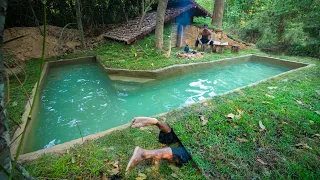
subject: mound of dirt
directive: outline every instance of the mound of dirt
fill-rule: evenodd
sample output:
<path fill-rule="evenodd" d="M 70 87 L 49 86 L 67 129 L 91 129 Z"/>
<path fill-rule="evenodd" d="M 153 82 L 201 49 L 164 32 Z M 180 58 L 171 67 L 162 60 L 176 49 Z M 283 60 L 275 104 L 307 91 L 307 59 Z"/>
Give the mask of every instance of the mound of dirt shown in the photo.
<path fill-rule="evenodd" d="M 16 27 L 14 28 L 6 29 L 4 32 L 5 41 L 22 36 L 25 37 L 6 43 L 3 47 L 4 51 L 13 56 L 15 60 L 19 60 L 24 61 L 33 58 L 41 58 L 43 37 L 40 32 L 40 28 L 43 33 L 43 27 Z M 76 52 L 81 50 L 81 46 L 79 36 L 79 31 L 76 29 L 64 29 L 63 35 L 61 39 L 60 50 L 60 55 Z M 58 56 L 58 40 L 61 34 L 62 28 L 48 25 L 47 28 L 47 33 L 46 46 L 45 57 Z M 85 38 L 87 49 L 91 49 L 97 46 L 105 40 L 101 34 L 111 29 L 117 25 L 108 25 L 89 29 L 86 34 Z M 239 42 L 233 40 L 229 38 L 225 32 L 220 31 L 213 31 L 214 35 L 214 40 L 222 42 L 228 42 L 228 48 L 235 44 L 240 45 L 240 49 L 251 49 L 252 47 L 246 45 Z M 185 43 L 189 44 L 192 48 L 201 28 L 194 26 L 188 26 L 184 31 L 184 36 L 183 38 Z"/>
<path fill-rule="evenodd" d="M 242 43 L 234 40 L 228 37 L 228 36 L 225 32 L 221 31 L 216 31 L 212 29 L 211 30 L 213 34 L 213 40 L 215 41 L 224 42 L 228 42 L 228 44 L 227 48 L 229 48 L 230 49 L 232 45 L 239 45 L 240 47 L 240 49 L 253 49 L 252 47 Z M 189 46 L 190 47 L 194 47 L 195 41 L 197 38 L 202 28 L 201 27 L 193 26 L 186 26 L 186 27 L 184 30 L 184 36 L 185 43 L 183 44 L 184 46 L 186 42 Z"/>
<path fill-rule="evenodd" d="M 40 32 L 40 28 L 43 33 L 43 27 L 16 27 L 14 28 L 6 29 L 4 32 L 5 41 L 21 36 L 25 36 L 25 37 L 6 43 L 3 47 L 4 51 L 11 54 L 15 54 L 15 59 L 24 61 L 33 58 L 41 58 L 43 37 Z M 61 41 L 60 50 L 60 54 L 71 53 L 76 51 L 80 51 L 81 46 L 79 38 L 79 34 L 78 30 L 74 29 L 65 29 Z M 58 40 L 61 34 L 62 28 L 54 26 L 47 26 L 47 31 L 46 46 L 45 57 L 58 56 Z M 96 46 L 104 39 L 100 37 L 88 37 L 86 39 L 87 47 L 90 49 Z"/>

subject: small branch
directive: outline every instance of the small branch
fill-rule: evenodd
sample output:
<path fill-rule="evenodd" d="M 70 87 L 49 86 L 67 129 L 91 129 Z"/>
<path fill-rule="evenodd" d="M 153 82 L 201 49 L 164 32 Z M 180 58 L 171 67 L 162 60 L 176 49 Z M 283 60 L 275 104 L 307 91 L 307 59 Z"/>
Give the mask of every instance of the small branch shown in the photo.
<path fill-rule="evenodd" d="M 148 4 L 149 5 L 144 8 L 143 6 L 143 8 L 144 10 L 141 17 L 140 22 L 139 20 L 138 30 L 141 31 L 143 21 L 146 14 L 148 10 L 151 6 L 153 3 L 154 5 L 154 0 L 153 0 Z"/>
<path fill-rule="evenodd" d="M 14 124 L 18 126 L 20 128 L 21 128 L 20 124 L 13 119 L 14 118 L 9 117 L 9 118 L 13 123 L 14 121 Z M 7 115 L 8 117 L 8 112 Z"/>
<path fill-rule="evenodd" d="M 5 73 L 6 78 L 7 82 L 7 103 L 9 103 L 10 99 L 10 81 L 7 73 Z"/>
<path fill-rule="evenodd" d="M 79 131 L 82 139 L 82 143 L 84 143 L 83 138 L 83 136 L 79 126 L 77 120 L 75 120 L 76 123 Z"/>
<path fill-rule="evenodd" d="M 22 85 L 23 90 L 28 99 L 28 101 L 31 107 L 30 97 L 27 92 L 23 85 L 22 84 L 22 83 L 17 75 L 10 69 L 8 65 L 4 62 L 4 63 L 11 72 L 13 75 L 14 73 L 14 75 L 18 81 L 20 85 Z"/>

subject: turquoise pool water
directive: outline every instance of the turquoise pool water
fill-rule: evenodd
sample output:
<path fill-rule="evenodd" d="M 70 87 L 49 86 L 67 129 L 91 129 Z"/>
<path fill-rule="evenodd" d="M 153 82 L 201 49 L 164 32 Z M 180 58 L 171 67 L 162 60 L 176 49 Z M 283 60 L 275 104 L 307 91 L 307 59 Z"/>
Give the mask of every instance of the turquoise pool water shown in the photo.
<path fill-rule="evenodd" d="M 171 77 L 164 80 L 158 80 L 146 83 L 139 83 L 115 81 L 111 81 L 101 67 L 94 63 L 80 63 L 54 68 L 50 68 L 40 95 L 38 111 L 35 113 L 35 117 L 32 128 L 28 134 L 25 145 L 24 152 L 26 153 L 45 148 L 81 137 L 79 130 L 80 129 L 83 136 L 99 132 L 127 123 L 135 116 L 150 116 L 169 111 L 179 107 L 199 101 L 216 95 L 281 73 L 293 69 L 283 66 L 251 60 L 246 62 L 235 62 L 225 65 L 217 65 L 217 67 L 187 73 L 181 76 Z"/>

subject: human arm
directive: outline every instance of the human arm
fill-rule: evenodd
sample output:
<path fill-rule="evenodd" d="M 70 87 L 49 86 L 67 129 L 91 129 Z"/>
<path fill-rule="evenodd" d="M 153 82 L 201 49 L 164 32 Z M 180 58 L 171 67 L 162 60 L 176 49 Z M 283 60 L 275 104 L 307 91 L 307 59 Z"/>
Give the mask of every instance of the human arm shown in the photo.
<path fill-rule="evenodd" d="M 209 30 L 210 35 L 209 36 L 209 40 L 207 44 L 208 46 L 210 44 L 213 38 L 212 39 L 213 33 L 210 31 Z"/>
<path fill-rule="evenodd" d="M 202 45 L 202 44 L 201 40 L 202 36 L 201 32 L 200 32 L 197 39 L 201 45 Z"/>

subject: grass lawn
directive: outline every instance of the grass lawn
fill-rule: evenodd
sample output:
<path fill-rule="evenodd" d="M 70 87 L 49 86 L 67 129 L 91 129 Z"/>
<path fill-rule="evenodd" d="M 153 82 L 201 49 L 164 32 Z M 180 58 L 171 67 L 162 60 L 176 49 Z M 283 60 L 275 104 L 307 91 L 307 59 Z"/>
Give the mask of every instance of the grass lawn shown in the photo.
<path fill-rule="evenodd" d="M 317 66 L 289 74 L 231 94 L 216 97 L 203 104 L 196 104 L 190 107 L 170 112 L 165 118 L 174 128 L 180 139 L 194 159 L 187 165 L 179 168 L 165 162 L 143 162 L 128 174 L 124 172 L 127 163 L 134 150 L 134 145 L 149 149 L 157 148 L 161 146 L 157 141 L 158 130 L 154 128 L 148 128 L 144 131 L 129 129 L 114 132 L 98 140 L 78 146 L 63 154 L 51 155 L 45 155 L 35 161 L 23 163 L 27 170 L 36 177 L 79 179 L 100 178 L 102 173 L 109 177 L 116 173 L 123 178 L 132 179 L 146 175 L 148 179 L 202 179 L 206 177 L 220 179 L 224 178 L 231 179 L 269 179 L 273 178 L 288 179 L 318 179 L 320 175 L 319 161 L 320 151 L 320 138 L 314 135 L 319 134 L 320 124 L 320 91 L 320 71 L 318 59 L 282 56 L 275 56 L 285 59 L 313 63 Z M 129 46 L 116 42 L 107 42 L 92 51 L 64 56 L 66 58 L 88 55 L 96 55 L 108 67 L 132 69 L 154 69 L 174 64 L 194 62 L 175 58 L 173 49 L 171 58 L 167 58 L 160 53 L 153 50 L 153 42 L 154 36 L 151 36 Z M 15 119 L 20 119 L 26 100 L 22 90 L 17 87 L 18 83 L 11 76 L 11 102 L 8 108 L 9 116 Z M 26 89 L 29 93 L 36 80 L 38 73 L 39 59 L 32 59 L 25 64 L 28 78 L 25 84 Z M 195 61 L 211 61 L 227 57 L 237 56 L 251 53 L 256 54 L 264 54 L 255 50 L 244 50 L 237 54 L 231 54 L 229 50 L 222 54 L 207 54 L 203 59 Z M 200 112 L 209 119 L 208 123 L 202 127 L 199 118 Z M 243 112 L 240 118 L 230 119 L 225 116 L 231 113 L 238 115 L 238 110 Z M 313 149 L 295 148 L 297 143 L 305 143 Z M 259 130 L 259 120 L 265 127 L 264 131 Z M 11 122 L 9 126 L 13 127 L 15 123 Z M 166 33 L 168 37 L 168 27 Z M 23 78 L 23 74 L 18 75 Z"/>
<path fill-rule="evenodd" d="M 320 64 L 319 60 L 304 58 L 299 58 L 280 56 L 280 58 L 287 59 L 291 59 L 296 61 L 313 63 L 318 66 L 286 75 L 228 95 L 220 96 L 210 100 L 203 104 L 196 104 L 191 107 L 178 111 L 174 111 L 166 118 L 171 120 L 176 133 L 190 153 L 198 166 L 207 177 L 221 179 L 225 178 L 230 179 L 319 179 L 320 175 L 320 139 L 319 135 L 320 125 Z M 202 127 L 202 123 L 198 116 L 199 112 L 208 118 L 208 123 Z M 240 118 L 230 118 L 226 117 L 231 113 L 235 115 L 241 114 Z M 300 143 L 305 143 L 310 147 L 300 148 L 295 147 Z M 263 132 L 259 124 L 260 120 L 265 127 Z"/>

